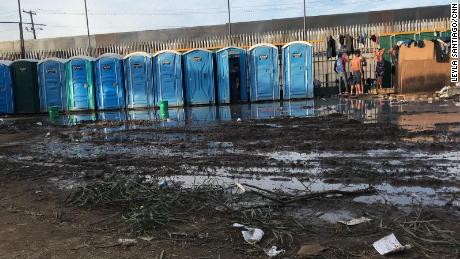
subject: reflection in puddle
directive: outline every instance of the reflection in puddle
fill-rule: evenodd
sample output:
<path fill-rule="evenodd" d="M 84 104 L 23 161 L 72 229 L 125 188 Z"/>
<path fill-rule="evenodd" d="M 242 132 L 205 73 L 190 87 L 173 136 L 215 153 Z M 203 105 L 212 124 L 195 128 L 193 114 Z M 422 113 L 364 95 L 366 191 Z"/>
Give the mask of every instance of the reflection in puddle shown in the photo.
<path fill-rule="evenodd" d="M 205 127 L 210 124 L 232 120 L 239 121 L 288 117 L 304 117 L 323 116 L 336 113 L 344 115 L 350 119 L 358 120 L 367 123 L 385 122 L 398 124 L 403 128 L 411 131 L 430 130 L 436 130 L 440 132 L 452 132 L 457 133 L 456 140 L 458 139 L 460 120 L 460 114 L 454 101 L 434 101 L 430 103 L 423 101 L 404 102 L 391 100 L 377 99 L 348 99 L 331 98 L 325 99 L 279 102 L 242 104 L 223 106 L 190 107 L 180 108 L 170 108 L 166 116 L 157 110 L 110 111 L 88 114 L 80 113 L 61 117 L 58 123 L 65 125 L 77 125 L 81 123 L 101 121 L 128 123 L 138 121 L 144 121 L 153 123 L 149 127 L 153 126 L 170 127 L 181 127 L 188 126 Z M 131 129 L 141 125 L 135 124 L 130 126 Z"/>

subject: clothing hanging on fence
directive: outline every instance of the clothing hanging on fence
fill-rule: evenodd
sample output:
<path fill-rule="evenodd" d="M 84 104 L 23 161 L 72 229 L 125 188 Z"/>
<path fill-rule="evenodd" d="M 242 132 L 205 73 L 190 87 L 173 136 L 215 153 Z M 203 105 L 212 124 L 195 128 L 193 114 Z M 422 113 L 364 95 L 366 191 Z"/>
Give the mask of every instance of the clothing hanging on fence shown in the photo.
<path fill-rule="evenodd" d="M 344 45 L 345 43 L 345 36 L 343 35 L 339 35 L 339 41 L 340 45 Z"/>
<path fill-rule="evenodd" d="M 358 42 L 364 46 L 365 46 L 366 41 L 367 37 L 367 33 L 362 33 L 359 37 L 358 41 L 360 41 Z"/>
<path fill-rule="evenodd" d="M 374 33 L 373 36 L 372 34 L 370 38 L 375 44 L 377 41 L 377 37 Z"/>
<path fill-rule="evenodd" d="M 417 46 L 420 48 L 424 48 L 425 46 L 425 44 L 423 40 L 420 40 L 416 42 Z"/>
<path fill-rule="evenodd" d="M 327 57 L 328 59 L 337 56 L 336 47 L 336 41 L 332 38 L 334 37 L 330 36 L 327 42 Z"/>
<path fill-rule="evenodd" d="M 437 39 L 438 40 L 432 40 L 432 41 L 434 44 L 435 51 L 436 57 L 436 61 L 439 62 L 445 62 L 449 61 L 449 49 L 448 44 L 441 40 Z"/>
<path fill-rule="evenodd" d="M 346 33 L 345 40 L 345 46 L 347 51 L 347 55 L 349 55 L 354 54 L 353 37 L 351 35 L 347 34 Z"/>

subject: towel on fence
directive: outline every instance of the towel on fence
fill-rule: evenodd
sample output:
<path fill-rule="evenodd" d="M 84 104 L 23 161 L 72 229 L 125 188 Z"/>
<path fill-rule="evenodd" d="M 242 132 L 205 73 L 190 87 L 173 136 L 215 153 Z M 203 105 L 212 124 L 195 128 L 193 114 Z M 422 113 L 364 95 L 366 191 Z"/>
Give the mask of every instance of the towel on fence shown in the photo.
<path fill-rule="evenodd" d="M 345 46 L 347 50 L 347 54 L 349 55 L 354 54 L 353 38 L 350 34 L 346 34 L 345 39 Z"/>
<path fill-rule="evenodd" d="M 332 38 L 334 37 L 330 36 L 327 42 L 327 58 L 337 57 L 336 48 L 336 41 Z"/>
<path fill-rule="evenodd" d="M 344 45 L 345 43 L 345 36 L 343 35 L 339 35 L 339 41 L 340 45 Z"/>

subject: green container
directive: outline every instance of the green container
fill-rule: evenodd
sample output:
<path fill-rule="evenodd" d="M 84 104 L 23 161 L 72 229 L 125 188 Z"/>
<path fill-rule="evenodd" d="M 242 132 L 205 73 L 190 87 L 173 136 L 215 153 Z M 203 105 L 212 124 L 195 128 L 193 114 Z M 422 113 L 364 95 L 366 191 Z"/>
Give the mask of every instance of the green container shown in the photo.
<path fill-rule="evenodd" d="M 160 118 L 161 120 L 165 120 L 169 118 L 169 110 L 167 109 L 165 110 L 160 110 Z"/>
<path fill-rule="evenodd" d="M 14 104 L 16 113 L 39 113 L 40 111 L 39 90 L 37 68 L 37 61 L 33 60 L 19 60 L 12 63 L 13 88 L 14 96 Z"/>
<path fill-rule="evenodd" d="M 48 111 L 49 119 L 52 121 L 56 121 L 59 117 L 59 113 L 60 107 L 56 106 L 50 106 L 49 108 L 48 106 Z"/>
<path fill-rule="evenodd" d="M 168 101 L 166 101 L 162 100 L 164 101 L 160 101 L 160 111 L 167 111 L 169 106 Z"/>

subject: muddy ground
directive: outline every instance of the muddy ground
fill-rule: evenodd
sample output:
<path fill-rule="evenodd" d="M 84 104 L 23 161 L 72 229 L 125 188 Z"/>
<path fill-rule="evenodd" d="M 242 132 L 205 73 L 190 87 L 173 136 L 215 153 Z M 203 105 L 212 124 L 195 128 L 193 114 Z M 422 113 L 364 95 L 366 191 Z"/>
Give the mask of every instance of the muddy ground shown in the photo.
<path fill-rule="evenodd" d="M 366 121 L 366 104 L 348 105 L 346 109 L 301 105 L 299 109 L 314 109 L 313 117 L 296 118 L 282 112 L 272 118 L 241 117 L 219 122 L 185 122 L 166 127 L 158 121 L 136 120 L 119 122 L 109 121 L 86 122 L 70 126 L 50 123 L 44 116 L 20 117 L 2 117 L 0 127 L 0 258 L 268 258 L 263 250 L 275 246 L 286 251 L 278 258 L 381 258 L 371 244 L 393 232 L 402 244 L 411 244 L 413 248 L 390 257 L 395 258 L 458 258 L 460 251 L 460 167 L 459 131 L 460 119 L 456 102 L 412 103 L 391 108 L 391 101 L 379 100 L 373 107 L 381 113 Z M 233 222 L 260 228 L 266 233 L 256 246 L 245 243 L 239 229 L 232 227 Z M 363 216 L 370 218 L 370 222 L 350 227 L 337 222 Z M 299 249 L 306 244 L 312 245 L 307 253 L 299 254 Z M 120 239 L 136 239 L 136 244 L 121 244 Z M 351 112 L 364 114 L 359 118 L 349 116 Z"/>

